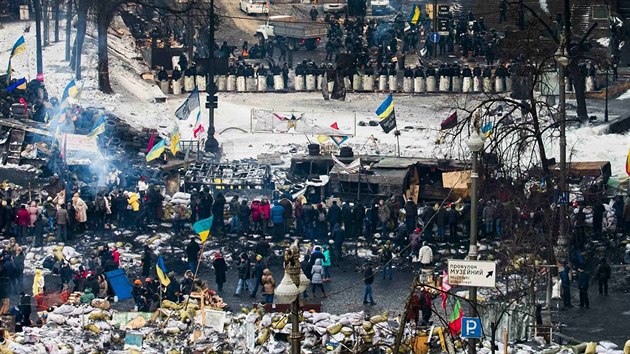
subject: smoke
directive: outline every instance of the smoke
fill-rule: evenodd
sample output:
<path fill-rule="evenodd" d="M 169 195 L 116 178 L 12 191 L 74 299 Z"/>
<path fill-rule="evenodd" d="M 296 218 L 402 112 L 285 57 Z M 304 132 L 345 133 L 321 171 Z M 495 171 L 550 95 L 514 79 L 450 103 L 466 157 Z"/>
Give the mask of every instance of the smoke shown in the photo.
<path fill-rule="evenodd" d="M 539 0 L 540 6 L 543 11 L 547 14 L 551 13 L 549 11 L 547 0 Z"/>

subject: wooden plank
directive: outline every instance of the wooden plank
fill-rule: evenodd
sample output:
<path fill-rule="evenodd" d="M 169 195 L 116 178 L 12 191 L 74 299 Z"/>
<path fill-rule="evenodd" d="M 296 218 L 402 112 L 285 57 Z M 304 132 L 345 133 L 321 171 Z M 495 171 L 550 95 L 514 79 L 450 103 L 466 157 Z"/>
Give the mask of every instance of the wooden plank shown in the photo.
<path fill-rule="evenodd" d="M 17 120 L 11 119 L 0 119 L 0 125 L 15 129 L 17 129 L 36 134 L 48 136 L 52 137 L 54 135 L 47 130 L 21 122 Z"/>

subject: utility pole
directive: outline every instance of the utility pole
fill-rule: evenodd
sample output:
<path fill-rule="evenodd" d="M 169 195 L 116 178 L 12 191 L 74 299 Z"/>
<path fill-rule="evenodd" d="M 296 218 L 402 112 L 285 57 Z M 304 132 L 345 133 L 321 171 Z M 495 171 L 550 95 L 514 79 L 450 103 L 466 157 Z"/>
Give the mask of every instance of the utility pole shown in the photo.
<path fill-rule="evenodd" d="M 66 38 L 65 51 L 65 59 L 68 63 L 71 59 L 71 33 L 72 25 L 71 27 L 72 19 L 72 0 L 67 0 L 66 11 L 66 19 L 65 34 Z"/>
<path fill-rule="evenodd" d="M 204 149 L 206 152 L 217 153 L 220 145 L 214 136 L 215 132 L 214 115 L 214 109 L 218 107 L 218 97 L 216 96 L 215 73 L 215 39 L 214 16 L 215 18 L 214 9 L 214 0 L 210 0 L 209 19 L 209 23 L 210 27 L 208 44 L 209 48 L 209 56 L 208 75 L 206 91 L 207 91 L 207 96 L 206 107 L 209 111 L 209 122 L 207 132 L 207 136 Z"/>
<path fill-rule="evenodd" d="M 36 28 L 36 52 L 37 68 L 37 72 L 38 76 L 43 75 L 43 68 L 42 45 L 42 30 L 41 26 L 42 16 L 42 10 L 40 0 L 34 0 L 34 5 Z"/>
<path fill-rule="evenodd" d="M 519 16 L 518 20 L 519 30 L 522 31 L 525 29 L 525 25 L 524 8 L 524 0 L 519 0 Z"/>
<path fill-rule="evenodd" d="M 62 0 L 54 0 L 54 5 L 53 10 L 55 18 L 54 39 L 55 43 L 59 42 L 59 36 L 60 16 L 60 1 Z"/>

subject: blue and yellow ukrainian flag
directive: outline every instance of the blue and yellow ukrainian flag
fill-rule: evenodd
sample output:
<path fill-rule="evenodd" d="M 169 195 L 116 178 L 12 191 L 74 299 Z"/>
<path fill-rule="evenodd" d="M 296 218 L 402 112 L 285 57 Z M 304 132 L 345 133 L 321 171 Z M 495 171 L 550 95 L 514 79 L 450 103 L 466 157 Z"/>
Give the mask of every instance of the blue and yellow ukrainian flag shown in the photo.
<path fill-rule="evenodd" d="M 156 272 L 161 284 L 164 286 L 168 286 L 171 283 L 170 279 L 167 275 L 167 270 L 164 263 L 162 256 L 160 255 L 158 258 L 156 266 Z"/>
<path fill-rule="evenodd" d="M 201 220 L 198 221 L 193 224 L 193 228 L 195 232 L 199 235 L 202 243 L 204 243 L 207 239 L 210 233 L 211 227 L 212 229 L 213 220 L 213 216 L 210 216 L 209 218 Z"/>
<path fill-rule="evenodd" d="M 15 43 L 11 51 L 10 58 L 12 58 L 16 55 L 26 50 L 26 46 L 24 37 L 22 35 Z"/>
<path fill-rule="evenodd" d="M 99 119 L 96 121 L 91 130 L 88 134 L 87 136 L 90 138 L 97 136 L 105 132 L 105 117 L 104 115 L 100 115 Z"/>
<path fill-rule="evenodd" d="M 406 21 L 412 25 L 416 25 L 419 21 L 420 17 L 420 8 L 415 4 L 413 4 L 413 7 L 411 12 L 408 18 L 408 21 Z"/>
<path fill-rule="evenodd" d="M 78 94 L 78 88 L 74 79 L 68 83 L 68 84 L 64 90 L 62 97 L 62 102 L 66 100 L 69 97 L 76 97 Z"/>
<path fill-rule="evenodd" d="M 166 146 L 165 142 L 167 141 L 163 139 L 158 143 L 153 146 L 151 150 L 147 153 L 146 157 L 146 161 L 148 162 L 160 157 L 161 155 L 165 150 Z"/>
<path fill-rule="evenodd" d="M 396 127 L 396 120 L 392 94 L 389 94 L 383 102 L 378 108 L 375 113 L 379 118 L 380 122 L 379 123 L 386 134 L 388 133 Z"/>
<path fill-rule="evenodd" d="M 6 88 L 7 93 L 8 92 L 11 92 L 16 89 L 23 90 L 25 90 L 27 87 L 27 80 L 24 78 L 22 78 L 18 80 L 13 84 Z"/>
<path fill-rule="evenodd" d="M 493 122 L 490 121 L 485 124 L 485 125 L 481 127 L 481 131 L 483 135 L 484 134 L 485 137 L 491 137 L 493 130 Z"/>

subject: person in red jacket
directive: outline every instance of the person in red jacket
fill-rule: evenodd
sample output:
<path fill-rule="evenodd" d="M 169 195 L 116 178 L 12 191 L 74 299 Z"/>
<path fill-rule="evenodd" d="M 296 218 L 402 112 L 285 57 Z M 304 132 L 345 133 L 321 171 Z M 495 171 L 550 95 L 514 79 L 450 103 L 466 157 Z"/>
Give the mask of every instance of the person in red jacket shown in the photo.
<path fill-rule="evenodd" d="M 114 262 L 119 268 L 120 266 L 120 254 L 116 246 L 112 246 L 111 249 L 111 254 Z"/>
<path fill-rule="evenodd" d="M 26 237 L 28 229 L 30 222 L 30 215 L 24 204 L 18 211 L 16 215 L 16 224 L 18 227 L 18 242 L 23 243 L 25 237 Z"/>
<path fill-rule="evenodd" d="M 258 200 L 253 200 L 250 207 L 253 227 L 253 231 L 257 233 L 261 231 L 261 223 L 262 219 L 261 214 L 261 210 L 260 206 L 261 202 Z"/>
<path fill-rule="evenodd" d="M 262 231 L 265 236 L 267 233 L 267 228 L 269 224 L 270 216 L 271 205 L 270 204 L 268 198 L 263 198 L 263 200 L 260 205 L 261 214 L 262 222 Z"/>

